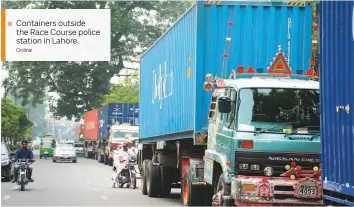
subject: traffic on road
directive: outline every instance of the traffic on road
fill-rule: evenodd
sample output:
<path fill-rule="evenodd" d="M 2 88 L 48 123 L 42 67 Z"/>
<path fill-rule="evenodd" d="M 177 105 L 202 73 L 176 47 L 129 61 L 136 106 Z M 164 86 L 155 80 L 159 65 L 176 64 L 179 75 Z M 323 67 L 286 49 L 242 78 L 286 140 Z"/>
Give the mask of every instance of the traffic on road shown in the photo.
<path fill-rule="evenodd" d="M 160 199 L 151 199 L 145 196 L 141 195 L 140 180 L 140 176 L 138 173 L 137 182 L 137 189 L 127 188 L 127 185 L 123 188 L 112 188 L 112 177 L 115 173 L 110 166 L 105 166 L 92 159 L 86 159 L 78 156 L 77 163 L 69 162 L 63 162 L 53 163 L 51 158 L 45 159 L 38 159 L 39 151 L 34 151 L 36 161 L 33 165 L 33 178 L 36 182 L 32 182 L 27 185 L 25 191 L 21 191 L 20 186 L 4 180 L 2 180 L 1 187 L 1 200 L 2 206 L 94 206 L 180 206 L 179 198 L 180 194 L 180 189 L 174 189 L 170 198 Z M 19 199 L 24 197 L 25 195 L 26 199 Z"/>

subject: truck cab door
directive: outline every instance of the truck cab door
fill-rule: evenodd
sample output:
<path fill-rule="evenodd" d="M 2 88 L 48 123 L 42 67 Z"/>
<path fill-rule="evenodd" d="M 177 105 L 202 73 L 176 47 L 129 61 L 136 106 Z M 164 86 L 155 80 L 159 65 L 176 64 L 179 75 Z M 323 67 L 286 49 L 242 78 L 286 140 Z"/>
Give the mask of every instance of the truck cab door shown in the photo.
<path fill-rule="evenodd" d="M 236 100 L 237 94 L 236 90 L 230 87 L 228 87 L 227 89 L 226 87 L 224 94 L 223 94 L 218 98 L 225 96 L 229 97 L 232 101 L 231 106 L 231 111 L 228 113 L 220 113 L 217 106 L 216 110 L 217 128 L 218 128 L 216 138 L 216 151 L 222 154 L 226 157 L 228 161 L 231 161 L 232 157 L 233 157 L 234 151 L 232 148 L 232 144 L 234 133 L 235 120 L 236 112 Z"/>

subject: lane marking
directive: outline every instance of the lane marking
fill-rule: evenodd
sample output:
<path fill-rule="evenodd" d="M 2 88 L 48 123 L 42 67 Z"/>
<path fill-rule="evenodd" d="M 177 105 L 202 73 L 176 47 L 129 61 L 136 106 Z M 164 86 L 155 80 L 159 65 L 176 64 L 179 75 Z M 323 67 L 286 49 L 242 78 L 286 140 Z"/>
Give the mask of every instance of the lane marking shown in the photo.
<path fill-rule="evenodd" d="M 88 180 L 88 181 L 85 182 L 88 184 L 90 184 L 92 182 Z"/>
<path fill-rule="evenodd" d="M 105 196 L 101 196 L 99 197 L 103 200 L 107 200 L 109 199 Z"/>
<path fill-rule="evenodd" d="M 94 187 L 93 190 L 95 191 L 99 191 L 99 189 Z"/>
<path fill-rule="evenodd" d="M 11 195 L 8 195 L 4 196 L 3 200 L 9 200 L 11 197 Z"/>
<path fill-rule="evenodd" d="M 18 189 L 18 186 L 15 186 L 11 188 L 14 190 Z"/>

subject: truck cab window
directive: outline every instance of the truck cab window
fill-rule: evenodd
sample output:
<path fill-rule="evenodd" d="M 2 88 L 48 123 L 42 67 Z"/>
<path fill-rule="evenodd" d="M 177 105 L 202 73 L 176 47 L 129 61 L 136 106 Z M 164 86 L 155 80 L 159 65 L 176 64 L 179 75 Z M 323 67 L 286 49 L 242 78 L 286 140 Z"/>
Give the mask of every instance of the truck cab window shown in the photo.
<path fill-rule="evenodd" d="M 295 130 L 306 126 L 317 127 L 319 128 L 320 122 L 319 109 L 319 90 L 307 89 L 293 89 L 271 88 L 249 88 L 247 89 L 241 89 L 239 98 L 240 104 L 237 116 L 238 126 L 238 130 L 253 131 L 256 129 L 254 128 L 267 129 L 273 127 L 272 132 L 282 133 L 284 129 L 290 129 Z"/>
<path fill-rule="evenodd" d="M 233 110 L 230 110 L 232 111 L 228 114 L 219 114 L 220 118 L 220 121 L 223 121 L 226 125 L 229 121 L 230 115 L 231 114 Z M 229 87 L 227 87 L 224 92 L 223 96 L 225 96 L 230 97 L 233 101 L 233 90 L 234 92 L 233 88 Z"/>

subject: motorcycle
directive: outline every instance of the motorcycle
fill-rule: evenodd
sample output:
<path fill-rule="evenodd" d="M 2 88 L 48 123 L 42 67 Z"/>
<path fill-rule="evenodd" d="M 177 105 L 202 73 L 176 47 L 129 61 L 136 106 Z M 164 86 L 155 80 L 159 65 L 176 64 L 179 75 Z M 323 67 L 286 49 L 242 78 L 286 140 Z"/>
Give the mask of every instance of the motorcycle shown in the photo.
<path fill-rule="evenodd" d="M 121 157 L 120 155 L 119 160 L 119 165 L 123 167 L 123 168 L 120 173 L 116 182 L 114 182 L 112 187 L 113 187 L 114 189 L 117 184 L 119 188 L 122 188 L 126 183 L 128 188 L 131 187 L 129 188 L 135 189 L 136 187 L 136 177 L 135 164 L 135 160 L 131 160 L 129 161 L 128 157 Z"/>
<path fill-rule="evenodd" d="M 27 174 L 28 166 L 31 165 L 32 162 L 34 162 L 34 160 L 23 159 L 19 159 L 16 164 L 19 166 L 18 173 L 18 177 L 17 184 L 20 185 L 21 185 L 21 191 L 24 191 L 26 185 L 30 182 L 27 177 Z"/>

